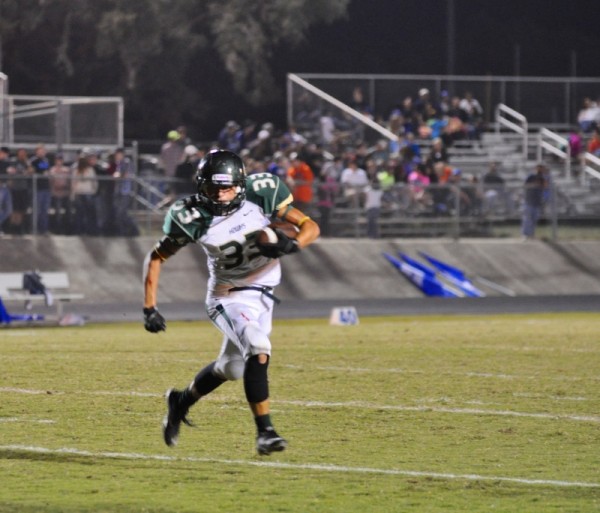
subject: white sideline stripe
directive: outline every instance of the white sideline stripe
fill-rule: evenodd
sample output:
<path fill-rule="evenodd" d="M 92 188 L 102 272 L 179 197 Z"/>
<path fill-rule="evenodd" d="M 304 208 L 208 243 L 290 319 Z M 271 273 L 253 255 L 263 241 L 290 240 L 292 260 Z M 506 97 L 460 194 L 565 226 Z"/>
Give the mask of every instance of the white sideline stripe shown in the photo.
<path fill-rule="evenodd" d="M 309 407 L 342 408 L 354 408 L 358 407 L 368 409 L 415 412 L 428 412 L 454 414 L 461 414 L 520 417 L 525 418 L 533 418 L 574 421 L 600 423 L 600 416 L 528 412 L 522 412 L 506 410 L 493 410 L 469 408 L 456 408 L 429 406 L 383 405 L 372 403 L 356 401 L 337 402 L 305 401 L 275 399 L 271 401 L 275 405 L 285 405 Z M 79 391 L 75 393 L 90 395 L 148 397 L 163 397 L 164 394 L 130 391 L 119 392 L 107 391 Z M 39 394 L 62 395 L 66 392 L 54 391 L 50 392 L 46 391 L 5 387 L 0 387 L 0 392 L 31 394 L 34 395 Z M 221 399 L 210 397 L 202 400 L 216 402 L 231 401 L 231 399 Z"/>
<path fill-rule="evenodd" d="M 47 454 L 62 454 L 96 458 L 146 460 L 177 462 L 187 462 L 232 465 L 241 465 L 282 469 L 305 470 L 311 470 L 341 473 L 363 473 L 419 477 L 434 478 L 448 480 L 456 480 L 508 482 L 529 485 L 540 485 L 562 487 L 600 488 L 600 483 L 556 480 L 551 480 L 516 478 L 501 476 L 488 476 L 473 474 L 460 474 L 392 469 L 386 469 L 363 467 L 353 467 L 324 464 L 296 464 L 281 462 L 272 462 L 245 460 L 236 460 L 213 458 L 185 457 L 151 454 L 107 452 L 94 452 L 72 448 L 53 449 L 42 447 L 15 445 L 0 445 L 0 451 L 16 451 Z"/>
<path fill-rule="evenodd" d="M 54 420 L 48 419 L 30 419 L 14 417 L 3 417 L 5 418 L 0 417 L 0 423 L 17 422 L 27 422 L 45 424 L 54 424 L 55 422 Z"/>

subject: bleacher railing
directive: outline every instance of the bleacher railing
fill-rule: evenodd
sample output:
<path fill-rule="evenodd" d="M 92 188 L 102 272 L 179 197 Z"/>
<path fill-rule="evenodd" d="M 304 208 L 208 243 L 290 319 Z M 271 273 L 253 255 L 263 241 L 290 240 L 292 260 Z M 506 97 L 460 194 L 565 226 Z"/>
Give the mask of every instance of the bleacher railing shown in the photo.
<path fill-rule="evenodd" d="M 381 199 L 381 206 L 376 216 L 377 231 L 381 237 L 402 237 L 407 236 L 460 238 L 469 236 L 486 237 L 506 236 L 505 231 L 518 237 L 525 192 L 524 186 L 499 186 L 467 181 L 467 176 L 461 183 L 422 186 L 400 183 L 386 190 Z M 160 231 L 168 206 L 178 197 L 193 194 L 194 184 L 158 175 L 131 176 L 132 187 L 129 193 L 128 213 L 137 225 L 141 233 L 155 234 Z M 337 196 L 330 217 L 331 237 L 369 237 L 369 220 L 372 214 L 365 207 L 367 189 L 346 187 Z M 553 227 L 551 238 L 556 237 L 556 227 L 586 220 L 596 226 L 600 211 L 600 201 L 594 210 L 586 213 L 579 210 L 577 200 L 578 184 L 563 184 L 557 189 L 552 183 L 545 194 L 542 222 Z M 13 187 L 15 182 L 26 183 L 28 199 L 23 234 L 38 234 L 38 176 L 0 175 L 0 183 Z M 118 233 L 77 233 L 74 221 L 79 214 L 73 201 L 68 201 L 57 206 L 53 203 L 48 212 L 51 233 L 70 235 L 118 235 Z M 106 193 L 107 187 L 102 187 L 104 193 L 95 195 L 91 203 L 92 215 L 107 215 L 107 208 L 112 208 L 115 192 Z M 108 176 L 98 176 L 94 180 L 110 185 L 109 190 L 115 190 L 122 180 Z M 320 211 L 316 201 L 306 212 L 320 222 Z M 600 167 L 600 159 L 591 155 L 591 163 Z M 9 221 L 5 221 L 4 231 L 10 234 Z M 600 179 L 600 172 L 593 170 L 591 176 Z M 600 228 L 596 227 L 596 237 L 600 238 Z M 171 195 L 173 189 L 180 191 Z M 68 223 L 61 226 L 58 222 Z"/>
<path fill-rule="evenodd" d="M 516 76 L 423 75 L 383 74 L 334 74 L 296 73 L 295 75 L 335 98 L 349 105 L 354 87 L 360 87 L 364 94 L 365 100 L 376 115 L 385 117 L 408 96 L 415 98 L 421 88 L 428 88 L 434 98 L 440 98 L 442 91 L 446 91 L 451 95 L 463 96 L 466 91 L 470 91 L 483 107 L 485 123 L 494 123 L 495 106 L 499 104 L 511 105 L 514 109 L 528 118 L 531 127 L 538 128 L 543 126 L 553 130 L 561 131 L 574 124 L 585 97 L 596 98 L 600 91 L 600 77 L 540 77 Z M 287 100 L 294 106 L 303 91 L 296 89 L 292 98 Z"/>
<path fill-rule="evenodd" d="M 496 123 L 495 131 L 499 134 L 502 127 L 506 128 L 520 135 L 521 136 L 523 160 L 526 161 L 528 157 L 528 133 L 529 127 L 527 119 L 524 115 L 502 103 L 497 105 L 495 117 Z"/>

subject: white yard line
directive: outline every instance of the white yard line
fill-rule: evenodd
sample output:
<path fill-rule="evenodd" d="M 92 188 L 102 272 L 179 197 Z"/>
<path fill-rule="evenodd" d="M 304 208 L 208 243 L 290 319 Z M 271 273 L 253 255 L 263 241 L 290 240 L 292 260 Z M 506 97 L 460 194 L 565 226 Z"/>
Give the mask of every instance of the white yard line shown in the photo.
<path fill-rule="evenodd" d="M 53 449 L 42 447 L 19 445 L 0 445 L 0 451 L 12 451 L 30 453 L 64 455 L 74 455 L 83 457 L 94 458 L 137 460 L 177 462 L 186 462 L 246 466 L 296 470 L 310 470 L 337 473 L 352 473 L 375 474 L 430 478 L 445 480 L 485 481 L 498 482 L 506 482 L 527 485 L 536 485 L 557 487 L 600 488 L 600 483 L 559 480 L 550 480 L 468 474 L 461 474 L 366 467 L 354 467 L 325 464 L 297 464 L 273 461 L 235 460 L 215 458 L 183 457 L 153 454 L 107 452 L 95 452 L 73 448 L 65 448 Z"/>
<path fill-rule="evenodd" d="M 418 412 L 429 412 L 455 414 L 488 415 L 493 416 L 507 416 L 533 418 L 600 423 L 600 416 L 584 415 L 556 414 L 554 413 L 522 412 L 506 410 L 494 410 L 467 408 L 454 408 L 430 406 L 383 405 L 358 401 L 334 402 L 310 401 L 297 401 L 273 400 L 273 404 L 285 404 L 308 407 L 312 407 L 335 408 L 339 407 L 360 408 L 397 411 Z"/>
<path fill-rule="evenodd" d="M 8 422 L 17 423 L 28 422 L 32 423 L 49 424 L 54 424 L 56 421 L 49 419 L 29 419 L 21 417 L 0 417 L 0 423 L 10 423 Z"/>
<path fill-rule="evenodd" d="M 388 405 L 361 401 L 343 401 L 333 402 L 272 399 L 273 406 L 286 405 L 304 407 L 339 408 L 357 408 L 381 410 L 413 412 L 429 412 L 449 414 L 462 414 L 532 418 L 600 423 L 600 416 L 567 414 L 543 412 L 523 412 L 507 410 L 497 410 L 473 408 L 454 408 L 439 406 Z M 125 391 L 78 391 L 71 394 L 103 396 L 123 396 L 156 398 L 164 396 L 162 394 L 147 392 Z M 64 395 L 68 393 L 60 391 L 49 391 L 0 387 L 0 392 L 10 393 Z M 218 402 L 233 401 L 229 398 L 207 397 L 204 401 Z"/>
<path fill-rule="evenodd" d="M 566 381 L 600 380 L 600 376 L 582 377 L 577 376 L 573 377 L 569 376 L 557 376 L 553 377 L 536 375 L 525 375 L 498 373 L 480 372 L 467 372 L 443 371 L 438 375 L 447 376 L 461 376 L 479 378 L 501 379 L 505 380 L 520 379 L 530 380 L 543 378 L 547 380 Z M 379 368 L 377 369 L 358 367 L 326 366 L 312 366 L 308 367 L 304 366 L 288 364 L 281 367 L 298 370 L 311 370 L 341 372 L 364 373 L 373 373 L 408 374 L 425 375 L 427 374 L 424 370 L 395 368 Z"/>

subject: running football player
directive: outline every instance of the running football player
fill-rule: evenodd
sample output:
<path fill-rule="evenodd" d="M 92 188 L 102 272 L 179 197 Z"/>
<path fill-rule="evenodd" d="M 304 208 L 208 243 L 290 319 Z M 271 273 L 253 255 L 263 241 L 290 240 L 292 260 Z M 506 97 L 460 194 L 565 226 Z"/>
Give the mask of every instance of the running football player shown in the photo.
<path fill-rule="evenodd" d="M 224 335 L 218 358 L 199 371 L 190 385 L 181 390 L 171 389 L 166 392 L 167 413 L 163 421 L 164 442 L 169 446 L 177 444 L 181 422 L 189 425 L 187 414 L 192 405 L 227 381 L 243 378 L 245 394 L 257 428 L 256 446 L 258 454 L 265 455 L 286 449 L 287 441 L 276 432 L 271 421 L 267 372 L 271 351 L 270 335 L 274 302 L 278 302 L 273 290 L 281 281 L 280 257 L 300 251 L 318 238 L 320 229 L 315 222 L 292 205 L 293 197 L 284 183 L 268 172 L 246 176 L 243 162 L 239 156 L 227 150 L 212 150 L 199 164 L 196 176 L 198 194 L 174 202 L 166 215 L 163 228 L 164 235 L 149 252 L 144 261 L 144 326 L 149 332 L 157 333 L 166 329 L 166 321 L 157 308 L 157 290 L 162 263 L 190 243 L 200 243 L 206 253 L 209 272 L 206 297 L 206 307 L 210 319 Z M 276 242 L 260 244 L 256 241 L 257 233 L 275 220 L 284 220 L 296 225 L 299 230 L 296 238 L 290 238 L 278 229 Z"/>

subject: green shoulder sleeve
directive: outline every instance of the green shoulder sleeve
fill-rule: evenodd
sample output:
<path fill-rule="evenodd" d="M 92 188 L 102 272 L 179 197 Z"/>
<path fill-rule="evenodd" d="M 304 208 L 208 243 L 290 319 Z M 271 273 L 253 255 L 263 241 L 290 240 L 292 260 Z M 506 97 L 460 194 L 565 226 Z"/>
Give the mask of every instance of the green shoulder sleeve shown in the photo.
<path fill-rule="evenodd" d="M 275 212 L 288 205 L 292 202 L 293 198 L 291 193 L 287 186 L 276 176 L 269 173 L 259 173 L 248 176 L 246 183 L 247 191 L 247 200 L 252 202 L 261 207 L 267 216 L 271 216 Z"/>
<path fill-rule="evenodd" d="M 171 206 L 165 217 L 163 227 L 163 231 L 167 236 L 180 242 L 190 242 L 198 240 L 206 231 L 212 219 L 211 215 L 195 203 L 192 197 L 178 200 Z"/>

